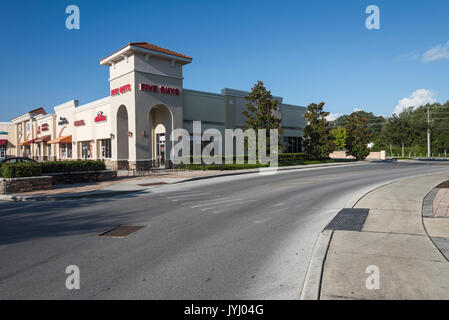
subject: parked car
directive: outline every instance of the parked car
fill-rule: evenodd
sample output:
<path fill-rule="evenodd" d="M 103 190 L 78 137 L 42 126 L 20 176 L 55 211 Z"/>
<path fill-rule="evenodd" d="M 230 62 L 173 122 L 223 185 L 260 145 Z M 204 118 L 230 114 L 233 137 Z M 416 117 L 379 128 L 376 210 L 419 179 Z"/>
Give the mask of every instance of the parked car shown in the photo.
<path fill-rule="evenodd" d="M 34 160 L 29 158 L 23 157 L 12 157 L 10 158 L 0 159 L 0 166 L 6 163 L 23 163 L 21 162 L 30 163 L 34 163 L 38 162 Z"/>

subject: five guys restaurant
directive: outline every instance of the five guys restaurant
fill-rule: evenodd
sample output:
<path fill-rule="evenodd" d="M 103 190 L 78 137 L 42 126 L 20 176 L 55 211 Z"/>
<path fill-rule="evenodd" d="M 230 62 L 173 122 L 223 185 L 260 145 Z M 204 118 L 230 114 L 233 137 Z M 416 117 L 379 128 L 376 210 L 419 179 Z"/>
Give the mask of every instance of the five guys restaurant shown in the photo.
<path fill-rule="evenodd" d="M 245 117 L 241 112 L 246 109 L 246 91 L 224 88 L 220 94 L 187 89 L 183 89 L 183 67 L 193 62 L 191 57 L 144 42 L 131 43 L 100 60 L 100 64 L 109 68 L 110 96 L 80 106 L 77 100 L 72 100 L 54 107 L 54 113 L 48 115 L 44 108 L 37 108 L 8 122 L 0 122 L 0 157 L 17 156 L 25 156 L 41 161 L 75 159 L 103 159 L 111 169 L 138 169 L 169 166 L 171 148 L 170 135 L 173 128 L 183 128 L 189 131 L 192 137 L 193 121 L 201 121 L 201 131 L 211 128 L 218 129 L 224 138 L 224 129 L 245 129 Z M 281 139 L 284 153 L 302 152 L 302 130 L 306 124 L 304 117 L 305 107 L 284 104 L 281 97 L 274 97 L 278 100 L 283 132 Z"/>

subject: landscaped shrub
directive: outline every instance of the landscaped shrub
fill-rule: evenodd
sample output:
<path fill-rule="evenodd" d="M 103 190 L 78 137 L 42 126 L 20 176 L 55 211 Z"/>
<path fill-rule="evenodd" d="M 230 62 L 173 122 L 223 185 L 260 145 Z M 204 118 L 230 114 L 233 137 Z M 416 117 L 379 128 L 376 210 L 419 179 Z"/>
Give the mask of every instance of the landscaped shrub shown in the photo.
<path fill-rule="evenodd" d="M 12 163 L 10 164 L 3 164 L 1 167 L 1 176 L 4 178 L 15 178 L 28 177 L 41 176 L 42 172 L 41 167 L 39 163 Z"/>
<path fill-rule="evenodd" d="M 43 174 L 54 173 L 65 173 L 87 171 L 97 171 L 106 170 L 106 166 L 104 162 L 100 160 L 76 160 L 72 161 L 60 161 L 44 162 L 40 163 L 41 168 Z"/>
<path fill-rule="evenodd" d="M 278 159 L 279 162 L 291 161 L 302 160 L 306 160 L 306 157 L 304 153 L 280 153 Z"/>

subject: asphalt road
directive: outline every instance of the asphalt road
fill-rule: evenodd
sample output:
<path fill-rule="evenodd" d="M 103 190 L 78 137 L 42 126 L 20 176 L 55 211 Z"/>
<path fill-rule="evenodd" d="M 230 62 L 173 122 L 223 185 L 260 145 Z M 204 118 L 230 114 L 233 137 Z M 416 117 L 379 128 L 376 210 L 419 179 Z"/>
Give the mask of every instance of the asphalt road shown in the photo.
<path fill-rule="evenodd" d="M 171 185 L 154 187 L 145 193 L 110 199 L 99 198 L 73 201 L 21 203 L 0 202 L 0 299 L 219 299 L 298 299 L 315 241 L 319 233 L 340 209 L 375 186 L 404 177 L 449 170 L 448 166 L 440 163 L 433 164 L 377 163 L 365 165 L 286 171 L 270 176 L 254 174 L 210 179 Z M 119 225 L 139 225 L 145 227 L 125 238 L 98 237 L 99 234 Z M 70 264 L 80 267 L 81 290 L 68 290 L 65 285 L 67 275 L 65 271 Z"/>

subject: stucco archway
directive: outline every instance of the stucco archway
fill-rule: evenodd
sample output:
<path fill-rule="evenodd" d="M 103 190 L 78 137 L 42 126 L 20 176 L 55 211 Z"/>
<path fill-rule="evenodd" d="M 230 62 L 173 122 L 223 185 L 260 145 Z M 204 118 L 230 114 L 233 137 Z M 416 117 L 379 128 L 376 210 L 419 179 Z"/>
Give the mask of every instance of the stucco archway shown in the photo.
<path fill-rule="evenodd" d="M 149 122 L 150 120 L 152 155 L 152 165 L 156 167 L 170 167 L 170 151 L 171 149 L 170 136 L 173 129 L 173 116 L 170 110 L 167 106 L 163 105 L 155 105 L 150 109 Z"/>
<path fill-rule="evenodd" d="M 129 158 L 129 140 L 128 133 L 129 131 L 128 114 L 126 106 L 122 105 L 118 108 L 117 115 L 117 153 L 118 167 L 121 168 L 127 167 Z"/>

